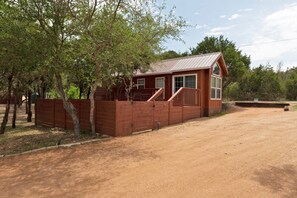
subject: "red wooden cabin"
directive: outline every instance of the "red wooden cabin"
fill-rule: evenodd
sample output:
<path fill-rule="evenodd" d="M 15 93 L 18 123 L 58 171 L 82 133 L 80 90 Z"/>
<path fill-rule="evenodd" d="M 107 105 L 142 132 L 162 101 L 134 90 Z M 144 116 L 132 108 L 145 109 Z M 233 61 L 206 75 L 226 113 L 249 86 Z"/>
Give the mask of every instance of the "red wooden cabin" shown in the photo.
<path fill-rule="evenodd" d="M 200 94 L 200 103 L 203 116 L 208 116 L 220 112 L 222 108 L 222 78 L 228 74 L 228 72 L 222 53 L 218 52 L 219 53 L 214 53 L 191 56 L 173 59 L 165 60 L 151 65 L 151 70 L 145 73 L 138 72 L 133 78 L 133 81 L 136 85 L 138 89 L 164 88 L 165 90 L 164 100 L 168 100 L 176 92 L 182 87 L 185 87 L 199 90 Z"/>
<path fill-rule="evenodd" d="M 198 104 L 201 108 L 202 114 L 201 116 L 208 116 L 220 112 L 222 108 L 222 78 L 228 74 L 228 72 L 222 53 L 219 52 L 215 53 L 211 53 L 165 60 L 152 64 L 150 70 L 144 73 L 138 71 L 133 77 L 133 81 L 134 87 L 131 91 L 132 99 L 138 101 L 147 101 L 155 92 L 161 88 L 163 89 L 163 95 L 157 99 L 166 101 L 170 100 L 173 95 L 179 91 L 184 91 L 183 101 L 183 105 L 186 106 L 185 102 Z M 123 88 L 116 98 L 115 95 L 115 91 L 114 89 L 112 99 L 126 100 Z M 97 93 L 97 98 L 105 98 L 104 94 L 106 90 L 98 88 Z"/>

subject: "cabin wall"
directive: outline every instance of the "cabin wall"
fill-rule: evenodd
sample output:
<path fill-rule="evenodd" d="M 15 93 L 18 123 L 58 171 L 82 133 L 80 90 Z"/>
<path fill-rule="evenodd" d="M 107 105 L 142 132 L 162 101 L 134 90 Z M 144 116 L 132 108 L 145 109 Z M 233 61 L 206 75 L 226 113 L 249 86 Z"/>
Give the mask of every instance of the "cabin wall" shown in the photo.
<path fill-rule="evenodd" d="M 173 76 L 180 75 L 193 74 L 197 74 L 197 88 L 200 89 L 201 97 L 201 108 L 202 116 L 210 116 L 218 113 L 221 112 L 222 108 L 222 99 L 220 100 L 214 100 L 210 98 L 211 84 L 211 73 L 212 69 L 203 69 L 205 70 L 191 71 L 181 72 L 177 72 L 172 74 L 162 75 L 151 76 L 139 77 L 134 77 L 133 80 L 134 83 L 137 84 L 137 79 L 145 78 L 145 88 L 155 88 L 155 78 L 158 77 L 165 77 L 165 100 L 168 100 L 172 95 L 172 80 Z M 223 77 L 221 72 L 221 76 L 223 79 Z"/>
<path fill-rule="evenodd" d="M 208 82 L 208 91 L 209 89 L 208 94 L 209 101 L 208 112 L 208 116 L 211 116 L 218 113 L 222 111 L 222 95 L 221 95 L 221 99 L 220 100 L 216 99 L 211 99 L 210 95 L 211 89 L 211 74 L 212 68 L 210 71 L 209 69 Z M 221 73 L 220 75 L 223 80 L 222 72 Z M 223 89 L 221 89 L 221 94 L 222 94 L 223 93 Z M 219 61 L 219 65 L 221 66 L 221 64 Z M 222 71 L 222 69 L 220 70 Z M 221 85 L 222 87 L 222 84 Z"/>
<path fill-rule="evenodd" d="M 136 84 L 137 84 L 137 79 L 145 79 L 145 88 L 155 88 L 155 81 L 157 77 L 165 77 L 165 100 L 167 100 L 171 97 L 172 83 L 172 76 L 170 74 L 166 74 L 166 75 L 147 76 L 143 77 L 133 77 L 133 83 Z"/>
<path fill-rule="evenodd" d="M 133 79 L 133 83 L 137 84 L 137 79 L 141 79 L 144 78 L 145 80 L 145 88 L 155 88 L 155 78 L 158 77 L 165 77 L 165 100 L 168 100 L 172 95 L 172 80 L 173 76 L 179 75 L 196 74 L 197 74 L 197 87 L 200 91 L 201 95 L 201 110 L 202 116 L 208 116 L 212 115 L 221 111 L 222 104 L 222 100 L 211 100 L 210 97 L 210 90 L 211 70 L 209 69 L 204 69 L 204 70 L 180 72 L 172 73 L 174 74 L 162 75 L 150 76 L 138 77 L 134 77 Z"/>

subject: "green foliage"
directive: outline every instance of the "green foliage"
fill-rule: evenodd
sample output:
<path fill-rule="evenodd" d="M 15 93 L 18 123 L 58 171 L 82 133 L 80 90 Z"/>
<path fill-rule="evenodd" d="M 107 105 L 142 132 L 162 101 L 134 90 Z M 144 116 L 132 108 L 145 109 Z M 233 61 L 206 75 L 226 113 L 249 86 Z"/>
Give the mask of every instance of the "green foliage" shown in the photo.
<path fill-rule="evenodd" d="M 58 93 L 54 90 L 56 89 L 50 89 L 48 93 L 48 98 L 53 99 L 58 99 L 59 97 Z"/>
<path fill-rule="evenodd" d="M 181 57 L 183 56 L 182 54 L 178 53 L 173 50 L 169 50 L 167 51 L 166 51 L 160 54 L 160 58 L 161 60 L 170 59 Z"/>
<path fill-rule="evenodd" d="M 217 52 L 222 52 L 229 72 L 228 76 L 224 78 L 223 84 L 223 88 L 225 88 L 230 84 L 234 82 L 238 82 L 245 74 L 249 69 L 250 63 L 250 57 L 246 55 L 243 55 L 241 51 L 237 49 L 235 43 L 224 38 L 223 36 L 217 37 L 212 36 L 210 37 L 206 36 L 203 41 L 199 43 L 198 44 L 195 48 L 191 48 L 190 50 L 192 55 L 208 53 Z"/>
<path fill-rule="evenodd" d="M 238 96 L 240 95 L 239 84 L 238 82 L 234 82 L 232 83 L 226 87 L 226 89 L 224 91 L 225 98 L 223 99 L 233 100 L 237 100 L 241 97 Z"/>
<path fill-rule="evenodd" d="M 79 88 L 73 85 L 70 85 L 70 87 L 68 91 L 68 95 L 69 99 L 79 99 Z"/>
<path fill-rule="evenodd" d="M 287 79 L 285 84 L 286 90 L 286 98 L 290 100 L 297 100 L 297 67 L 294 67 L 286 72 L 287 76 Z"/>
<path fill-rule="evenodd" d="M 264 100 L 268 101 L 275 100 L 279 100 L 281 97 L 281 88 L 277 73 L 274 72 L 272 67 L 259 65 L 260 66 L 253 69 L 245 74 L 241 80 L 239 82 L 239 94 L 236 99 L 241 100 L 254 100 L 252 99 L 257 98 L 260 100 Z"/>

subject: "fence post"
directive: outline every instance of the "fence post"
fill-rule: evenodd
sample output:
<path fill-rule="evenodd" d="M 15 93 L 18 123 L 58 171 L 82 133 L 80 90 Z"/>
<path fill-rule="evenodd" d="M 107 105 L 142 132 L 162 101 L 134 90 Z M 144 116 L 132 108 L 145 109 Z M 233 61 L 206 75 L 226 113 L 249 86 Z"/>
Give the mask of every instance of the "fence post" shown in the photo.
<path fill-rule="evenodd" d="M 168 127 L 170 124 L 170 113 L 171 105 L 171 101 L 168 101 Z"/>
<path fill-rule="evenodd" d="M 81 116 L 82 118 L 81 113 L 81 101 L 83 100 L 79 99 L 79 109 L 78 110 L 79 114 L 78 112 L 79 120 L 80 126 L 81 124 Z"/>
<path fill-rule="evenodd" d="M 182 93 L 182 124 L 184 121 L 184 108 L 186 93 L 185 95 L 186 91 L 187 90 L 183 89 L 181 95 Z"/>
<path fill-rule="evenodd" d="M 94 100 L 94 114 L 93 119 L 95 120 L 93 120 L 95 125 L 95 129 L 96 133 L 100 133 L 97 131 L 99 130 L 96 124 L 97 120 L 97 114 L 98 108 L 97 110 L 98 106 L 97 102 L 98 102 L 95 98 Z M 90 105 L 91 105 L 90 103 L 89 105 L 89 110 L 91 111 Z M 89 101 L 91 103 L 90 98 Z M 90 116 L 89 118 L 90 121 Z M 90 111 L 89 114 L 90 115 Z"/>
<path fill-rule="evenodd" d="M 38 98 L 35 102 L 34 109 L 35 114 L 34 112 L 35 116 L 35 126 L 37 126 L 37 114 L 38 114 L 37 110 L 38 112 L 37 107 L 39 99 Z"/>
<path fill-rule="evenodd" d="M 64 113 L 64 129 L 67 129 L 67 112 L 64 107 L 63 101 L 62 101 Z"/>
<path fill-rule="evenodd" d="M 56 100 L 54 98 L 53 103 L 53 127 L 55 127 L 55 104 Z"/>

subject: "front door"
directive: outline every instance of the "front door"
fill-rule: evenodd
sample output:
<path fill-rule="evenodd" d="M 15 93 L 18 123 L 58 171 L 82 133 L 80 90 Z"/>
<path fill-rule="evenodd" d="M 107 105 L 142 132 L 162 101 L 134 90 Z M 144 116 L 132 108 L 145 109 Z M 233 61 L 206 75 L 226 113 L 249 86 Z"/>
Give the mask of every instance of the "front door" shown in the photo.
<path fill-rule="evenodd" d="M 173 94 L 178 91 L 181 87 L 192 88 L 197 89 L 197 75 L 195 74 L 186 74 L 188 75 L 183 75 L 173 76 Z"/>

